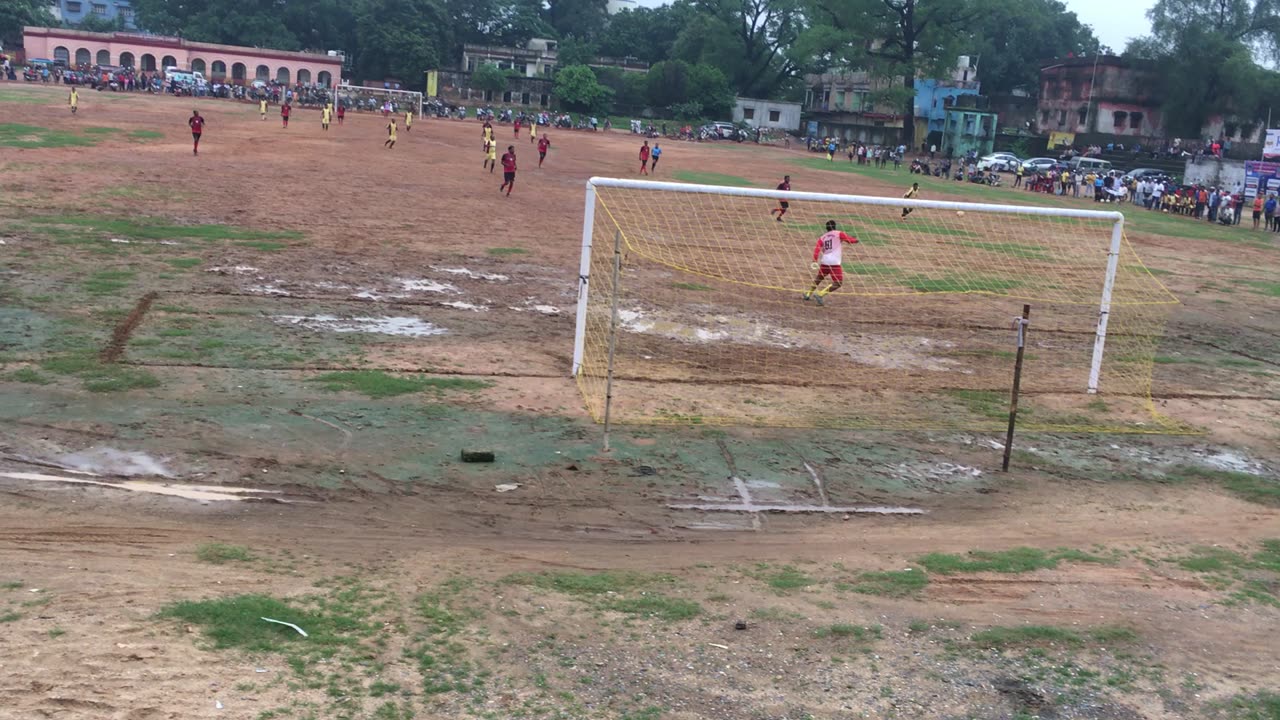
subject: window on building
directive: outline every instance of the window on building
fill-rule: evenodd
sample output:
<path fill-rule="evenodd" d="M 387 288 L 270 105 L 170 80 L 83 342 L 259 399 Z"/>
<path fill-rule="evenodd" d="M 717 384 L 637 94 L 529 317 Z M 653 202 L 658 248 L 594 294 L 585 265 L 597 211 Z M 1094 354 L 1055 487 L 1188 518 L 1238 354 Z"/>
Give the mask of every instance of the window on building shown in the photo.
<path fill-rule="evenodd" d="M 468 58 L 467 61 L 466 70 L 469 72 L 475 72 L 477 65 L 475 58 Z"/>
<path fill-rule="evenodd" d="M 77 14 L 82 11 L 82 2 L 67 2 L 66 7 L 67 13 Z"/>
<path fill-rule="evenodd" d="M 845 109 L 846 93 L 843 91 L 837 91 L 835 94 L 835 107 L 839 109 Z"/>
<path fill-rule="evenodd" d="M 549 95 L 545 94 L 540 95 L 539 105 L 546 108 L 549 104 Z"/>
<path fill-rule="evenodd" d="M 1129 124 L 1130 128 L 1136 130 L 1141 128 L 1144 117 L 1144 113 L 1138 112 L 1132 112 L 1129 117 Z"/>
<path fill-rule="evenodd" d="M 743 116 L 744 120 L 754 119 L 755 109 L 753 108 L 743 108 Z"/>
<path fill-rule="evenodd" d="M 530 93 L 522 93 L 521 98 L 521 104 L 526 105 L 530 104 Z"/>
<path fill-rule="evenodd" d="M 92 6 L 92 14 L 100 16 L 105 16 L 107 13 L 107 7 L 105 4 L 93 3 Z"/>
<path fill-rule="evenodd" d="M 1042 124 L 1049 124 L 1050 112 L 1051 111 L 1045 110 L 1041 112 L 1041 120 Z"/>
<path fill-rule="evenodd" d="M 1066 110 L 1059 110 L 1058 125 L 1062 126 L 1066 124 L 1066 118 L 1067 114 Z"/>
<path fill-rule="evenodd" d="M 547 64 L 543 64 L 542 69 L 542 74 L 545 76 L 550 76 L 552 72 L 554 66 L 548 63 Z"/>
<path fill-rule="evenodd" d="M 121 17 L 127 20 L 131 20 L 134 14 L 134 10 L 130 7 L 118 7 L 118 12 Z"/>
<path fill-rule="evenodd" d="M 507 103 L 512 102 L 512 93 L 509 91 L 504 91 L 503 96 L 502 102 Z"/>
<path fill-rule="evenodd" d="M 1088 110 L 1087 106 L 1083 106 L 1077 110 L 1078 118 L 1078 125 L 1083 126 L 1087 123 L 1089 110 Z"/>
<path fill-rule="evenodd" d="M 1122 129 L 1126 126 L 1128 119 L 1128 113 L 1124 111 L 1115 111 L 1113 114 L 1113 123 L 1115 128 Z"/>
<path fill-rule="evenodd" d="M 769 122 L 780 122 L 780 111 L 776 110 L 769 110 Z"/>

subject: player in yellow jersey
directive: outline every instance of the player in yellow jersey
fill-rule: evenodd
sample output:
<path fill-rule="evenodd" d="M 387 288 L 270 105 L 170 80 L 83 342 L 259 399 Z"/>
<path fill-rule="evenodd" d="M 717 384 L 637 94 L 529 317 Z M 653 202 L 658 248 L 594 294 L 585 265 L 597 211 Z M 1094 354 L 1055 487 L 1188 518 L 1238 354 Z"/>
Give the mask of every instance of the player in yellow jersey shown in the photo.
<path fill-rule="evenodd" d="M 407 110 L 405 114 L 405 129 L 407 133 L 411 130 L 414 114 L 412 110 Z"/>
<path fill-rule="evenodd" d="M 331 105 L 326 104 L 322 111 L 322 130 L 327 131 L 330 125 L 332 113 Z"/>
<path fill-rule="evenodd" d="M 911 188 L 903 195 L 904 199 L 911 199 L 917 197 L 919 191 L 919 187 L 918 183 L 912 183 Z M 912 211 L 913 209 L 905 206 L 902 211 L 901 219 L 905 219 Z"/>
<path fill-rule="evenodd" d="M 397 124 L 395 118 L 391 118 L 387 126 L 388 134 L 388 138 L 384 143 L 384 147 L 389 149 L 393 148 L 397 138 Z"/>
<path fill-rule="evenodd" d="M 69 99 L 69 105 L 73 115 L 77 113 L 78 107 L 78 92 L 77 88 L 73 87 L 70 92 Z"/>
<path fill-rule="evenodd" d="M 264 122 L 267 118 L 268 106 L 268 102 L 265 96 L 260 98 L 259 105 L 259 111 L 262 119 Z"/>
<path fill-rule="evenodd" d="M 487 138 L 484 142 L 485 146 L 485 159 L 482 168 L 487 166 L 492 174 L 496 166 L 497 158 L 496 150 L 497 146 L 495 140 L 491 138 Z"/>
<path fill-rule="evenodd" d="M 534 121 L 530 123 L 530 133 L 529 135 L 531 144 L 536 143 L 537 139 L 537 123 L 535 119 Z"/>

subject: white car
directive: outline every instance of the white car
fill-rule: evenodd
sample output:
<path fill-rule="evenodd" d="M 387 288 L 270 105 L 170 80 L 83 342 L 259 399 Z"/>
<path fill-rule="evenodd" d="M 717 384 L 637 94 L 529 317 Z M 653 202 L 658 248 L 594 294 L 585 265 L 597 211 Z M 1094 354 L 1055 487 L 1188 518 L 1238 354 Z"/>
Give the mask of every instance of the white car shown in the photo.
<path fill-rule="evenodd" d="M 1014 155 L 1009 153 L 996 153 L 979 158 L 977 165 L 979 170 L 1011 171 L 1017 167 L 1022 161 Z"/>
<path fill-rule="evenodd" d="M 1059 161 L 1051 158 L 1034 158 L 1023 161 L 1022 166 L 1026 172 L 1042 172 L 1058 164 Z"/>

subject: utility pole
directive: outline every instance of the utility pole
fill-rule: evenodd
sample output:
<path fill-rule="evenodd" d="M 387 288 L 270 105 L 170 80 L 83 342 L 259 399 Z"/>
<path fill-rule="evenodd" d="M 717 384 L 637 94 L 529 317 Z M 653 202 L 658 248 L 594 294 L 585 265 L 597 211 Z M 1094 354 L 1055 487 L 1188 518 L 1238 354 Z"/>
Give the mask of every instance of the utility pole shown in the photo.
<path fill-rule="evenodd" d="M 1097 67 L 1101 52 L 1101 47 L 1095 53 L 1095 60 L 1092 73 L 1088 101 L 1086 108 L 1085 129 L 1083 130 L 1087 133 L 1090 132 L 1089 126 L 1089 122 L 1092 111 L 1093 100 L 1095 89 Z"/>

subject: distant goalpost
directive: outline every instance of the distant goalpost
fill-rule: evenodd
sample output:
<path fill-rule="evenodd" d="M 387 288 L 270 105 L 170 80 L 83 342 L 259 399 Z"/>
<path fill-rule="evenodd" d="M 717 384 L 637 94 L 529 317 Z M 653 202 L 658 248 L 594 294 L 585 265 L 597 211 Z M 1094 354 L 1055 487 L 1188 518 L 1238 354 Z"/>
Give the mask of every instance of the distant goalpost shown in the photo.
<path fill-rule="evenodd" d="M 336 94 L 339 101 L 346 101 L 350 105 L 357 104 L 364 109 L 371 109 L 367 107 L 368 100 L 373 100 L 379 108 L 385 100 L 390 100 L 397 112 L 403 113 L 406 107 L 412 107 L 416 117 L 422 118 L 423 93 L 414 91 L 384 89 L 350 85 L 345 83 L 337 85 Z"/>
<path fill-rule="evenodd" d="M 572 372 L 591 415 L 599 422 L 905 429 L 998 430 L 1004 425 L 1015 344 L 1012 322 L 1026 302 L 1034 307 L 1026 354 L 1020 427 L 1030 431 L 1179 433 L 1187 428 L 1157 413 L 1150 395 L 1154 362 L 1169 307 L 1178 301 L 1144 265 L 1123 236 L 1124 216 L 1117 212 L 795 192 L 593 177 L 587 184 Z M 817 276 L 814 253 L 829 220 L 860 242 L 843 246 L 843 286 L 821 304 L 803 298 Z M 772 212 L 784 200 L 790 205 L 781 223 Z"/>

